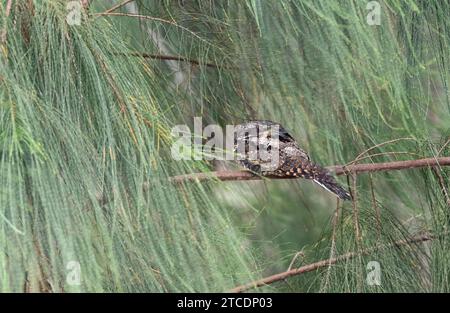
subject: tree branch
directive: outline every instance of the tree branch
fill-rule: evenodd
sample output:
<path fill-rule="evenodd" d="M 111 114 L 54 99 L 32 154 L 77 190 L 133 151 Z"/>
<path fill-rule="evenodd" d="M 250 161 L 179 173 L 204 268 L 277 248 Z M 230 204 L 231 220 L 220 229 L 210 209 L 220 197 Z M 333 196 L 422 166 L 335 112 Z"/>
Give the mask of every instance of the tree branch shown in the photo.
<path fill-rule="evenodd" d="M 335 175 L 346 175 L 367 172 L 386 171 L 407 169 L 434 166 L 450 166 L 450 157 L 440 157 L 438 158 L 428 158 L 412 160 L 362 164 L 344 165 L 338 165 L 325 167 L 331 172 L 334 172 Z M 191 181 L 201 181 L 217 179 L 223 181 L 250 180 L 258 180 L 263 178 L 280 179 L 294 179 L 285 177 L 269 176 L 262 177 L 247 171 L 215 171 L 217 172 L 203 173 L 198 173 L 182 175 L 171 177 L 171 181 L 175 183 L 179 183 Z"/>
<path fill-rule="evenodd" d="M 408 239 L 400 240 L 388 245 L 380 246 L 364 250 L 359 253 L 355 252 L 349 252 L 334 258 L 323 260 L 283 272 L 260 279 L 234 288 L 227 292 L 238 293 L 252 289 L 271 284 L 278 281 L 286 279 L 286 278 L 302 274 L 335 264 L 341 261 L 345 261 L 353 258 L 359 255 L 366 255 L 379 250 L 387 248 L 400 247 L 414 243 L 426 242 L 434 239 L 439 236 L 427 234 Z M 441 235 L 445 235 L 446 233 Z"/>
<path fill-rule="evenodd" d="M 187 62 L 192 64 L 205 66 L 208 67 L 219 68 L 223 67 L 224 68 L 229 68 L 225 66 L 221 66 L 217 64 L 205 62 L 203 62 L 193 59 L 181 56 L 162 55 L 160 54 L 153 54 L 137 52 L 132 52 L 130 53 L 115 53 L 115 55 L 130 56 L 134 56 L 138 57 L 155 59 L 160 60 L 169 60 L 183 62 Z"/>

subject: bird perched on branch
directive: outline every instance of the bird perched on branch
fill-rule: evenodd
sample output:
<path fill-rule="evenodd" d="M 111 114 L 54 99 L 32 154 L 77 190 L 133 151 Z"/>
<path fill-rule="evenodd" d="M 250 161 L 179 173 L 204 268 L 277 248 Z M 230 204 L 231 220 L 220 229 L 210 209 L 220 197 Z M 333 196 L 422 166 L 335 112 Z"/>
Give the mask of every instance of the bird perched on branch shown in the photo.
<path fill-rule="evenodd" d="M 340 199 L 349 200 L 351 199 L 350 195 L 347 190 L 340 186 L 328 172 L 327 170 L 316 164 L 311 161 L 307 153 L 301 149 L 296 141 L 280 124 L 269 121 L 264 121 L 254 120 L 235 126 L 234 139 L 234 150 L 237 154 L 238 161 L 246 168 L 263 176 L 274 177 L 296 178 L 298 177 L 312 180 L 325 189 L 337 195 Z"/>

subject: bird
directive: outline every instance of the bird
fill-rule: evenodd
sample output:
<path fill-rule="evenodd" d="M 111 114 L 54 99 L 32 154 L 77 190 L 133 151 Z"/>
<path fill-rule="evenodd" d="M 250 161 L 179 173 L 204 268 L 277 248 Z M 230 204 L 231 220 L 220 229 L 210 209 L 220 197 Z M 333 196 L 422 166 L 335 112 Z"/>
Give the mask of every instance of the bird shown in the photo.
<path fill-rule="evenodd" d="M 347 190 L 338 184 L 334 178 L 326 169 L 312 161 L 306 151 L 302 149 L 298 143 L 281 124 L 267 120 L 251 120 L 244 123 L 236 125 L 234 129 L 234 151 L 240 164 L 247 169 L 262 176 L 286 178 L 302 178 L 311 180 L 326 190 L 334 194 L 339 198 L 345 200 L 351 200 L 351 196 Z"/>

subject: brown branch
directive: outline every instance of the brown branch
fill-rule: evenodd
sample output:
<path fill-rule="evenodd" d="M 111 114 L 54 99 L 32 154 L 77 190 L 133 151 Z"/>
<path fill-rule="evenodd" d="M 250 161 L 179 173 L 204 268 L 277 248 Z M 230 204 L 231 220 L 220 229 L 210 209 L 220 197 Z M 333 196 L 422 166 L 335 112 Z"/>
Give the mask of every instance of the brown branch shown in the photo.
<path fill-rule="evenodd" d="M 364 250 L 359 253 L 355 252 L 349 252 L 334 258 L 323 260 L 283 272 L 260 279 L 234 288 L 227 292 L 238 293 L 251 289 L 271 284 L 275 282 L 283 280 L 290 277 L 302 274 L 335 264 L 339 262 L 348 260 L 360 255 L 366 255 L 372 252 L 387 248 L 400 247 L 414 243 L 425 242 L 435 239 L 437 236 L 427 234 L 408 239 L 400 240 L 388 245 L 380 246 Z"/>
<path fill-rule="evenodd" d="M 97 16 L 111 16 L 128 17 L 132 17 L 142 19 L 146 19 L 154 21 L 158 21 L 164 23 L 169 24 L 180 27 L 176 22 L 157 17 L 143 15 L 131 13 L 110 12 L 107 11 L 103 12 L 95 13 L 92 15 Z"/>
<path fill-rule="evenodd" d="M 118 5 L 117 5 L 104 12 L 96 13 L 93 15 L 98 17 L 103 16 L 130 17 L 137 18 L 144 20 L 150 20 L 172 25 L 177 27 L 189 33 L 202 41 L 206 41 L 194 32 L 187 28 L 178 24 L 174 21 L 152 16 L 142 15 L 138 14 L 126 13 L 112 12 L 131 1 L 126 1 Z M 177 61 L 188 62 L 192 64 L 201 65 L 209 67 L 220 68 L 218 67 L 227 68 L 233 68 L 228 66 L 222 66 L 212 63 L 205 62 L 201 62 L 197 60 L 181 56 L 172 56 L 156 54 L 152 54 L 135 52 L 129 54 L 123 53 L 117 55 L 124 55 L 139 56 L 145 58 L 150 58 L 164 60 L 173 60 Z"/>
<path fill-rule="evenodd" d="M 335 172 L 336 175 L 347 175 L 350 173 L 373 172 L 380 171 L 384 171 L 399 170 L 413 168 L 427 167 L 436 165 L 445 166 L 450 166 L 450 157 L 440 157 L 438 158 L 426 158 L 413 160 L 401 161 L 386 162 L 380 163 L 358 164 L 345 167 L 346 166 L 335 166 L 327 168 L 331 171 Z"/>
<path fill-rule="evenodd" d="M 192 64 L 205 66 L 208 67 L 219 68 L 223 67 L 224 68 L 229 68 L 226 66 L 221 66 L 217 64 L 205 62 L 203 62 L 193 59 L 181 56 L 174 56 L 157 54 L 153 54 L 137 52 L 132 52 L 130 53 L 115 53 L 115 55 L 132 56 L 155 59 L 160 60 L 171 60 L 183 62 L 187 62 Z"/>
<path fill-rule="evenodd" d="M 375 163 L 346 165 L 338 165 L 325 167 L 331 172 L 334 172 L 335 175 L 347 175 L 368 172 L 387 171 L 436 166 L 450 166 L 450 157 L 441 157 L 437 158 L 427 158 L 412 160 Z M 216 171 L 216 172 L 187 174 L 171 177 L 171 181 L 175 183 L 180 183 L 190 181 L 201 181 L 217 179 L 223 181 L 250 180 L 256 180 L 264 178 L 279 179 L 294 179 L 290 178 L 271 176 L 262 177 L 247 171 Z"/>

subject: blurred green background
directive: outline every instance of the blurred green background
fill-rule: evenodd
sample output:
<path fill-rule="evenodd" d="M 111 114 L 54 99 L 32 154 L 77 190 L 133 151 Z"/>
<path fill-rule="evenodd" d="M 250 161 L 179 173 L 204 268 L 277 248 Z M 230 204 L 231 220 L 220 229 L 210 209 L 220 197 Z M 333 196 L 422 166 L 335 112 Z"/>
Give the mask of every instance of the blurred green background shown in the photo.
<path fill-rule="evenodd" d="M 450 4 L 445 1 L 359 1 L 265 0 L 233 1 L 127 1 L 126 5 L 109 10 L 124 1 L 91 0 L 82 5 L 61 0 L 0 0 L 0 290 L 6 292 L 147 292 L 220 292 L 278 272 L 353 251 L 361 252 L 426 233 L 446 234 L 449 223 L 449 169 L 440 167 L 362 174 L 356 178 L 341 176 L 338 181 L 356 194 L 356 201 L 336 203 L 335 197 L 308 181 L 299 180 L 169 183 L 169 176 L 237 167 L 229 162 L 175 161 L 170 154 L 172 127 L 179 124 L 193 125 L 193 117 L 203 117 L 203 123 L 234 124 L 250 119 L 269 119 L 283 124 L 317 163 L 325 165 L 347 164 L 370 147 L 361 163 L 396 161 L 449 155 L 450 117 L 450 26 L 448 16 Z M 370 292 L 449 291 L 450 254 L 447 235 L 434 240 L 375 250 L 337 264 L 270 284 L 253 291 L 298 292 Z M 381 264 L 381 285 L 372 286 L 366 282 L 369 260 Z M 161 56 L 183 57 L 192 61 L 167 59 Z"/>

